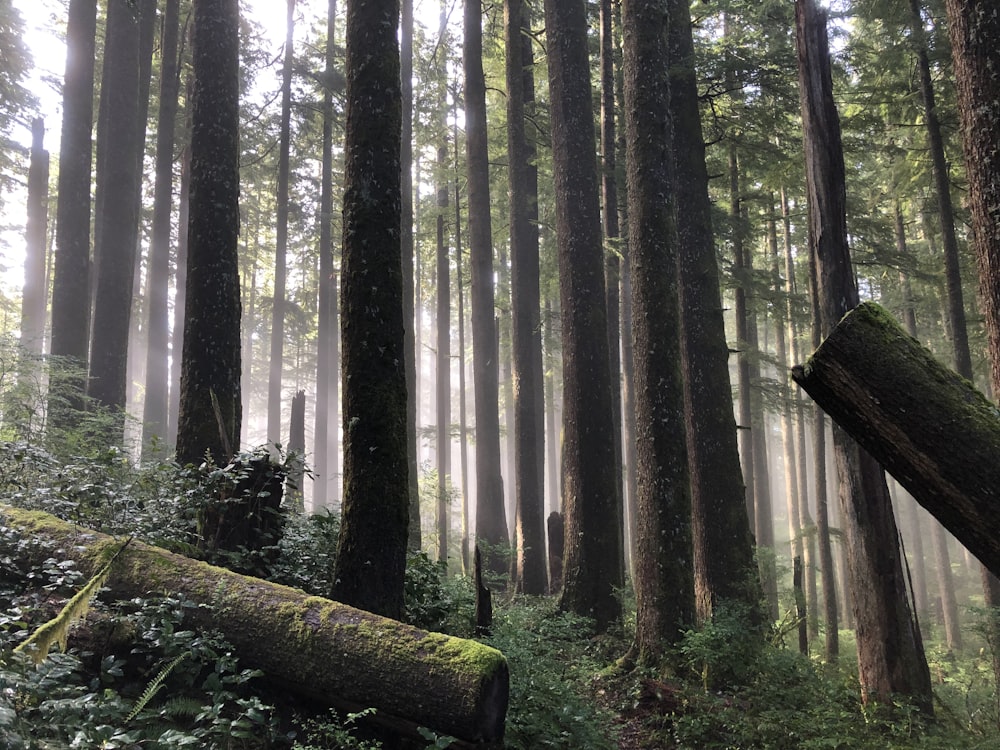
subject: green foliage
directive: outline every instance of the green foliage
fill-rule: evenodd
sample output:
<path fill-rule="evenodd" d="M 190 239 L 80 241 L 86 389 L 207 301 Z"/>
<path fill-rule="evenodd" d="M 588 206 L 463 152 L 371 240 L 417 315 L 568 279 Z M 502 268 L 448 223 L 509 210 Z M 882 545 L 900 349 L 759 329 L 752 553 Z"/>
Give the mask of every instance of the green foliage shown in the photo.
<path fill-rule="evenodd" d="M 471 638 L 474 616 L 474 590 L 470 579 L 463 576 L 448 576 L 446 563 L 442 561 L 433 561 L 425 552 L 419 551 L 408 554 L 404 588 L 404 617 L 407 622 L 423 629 Z"/>
<path fill-rule="evenodd" d="M 369 708 L 355 713 L 349 713 L 342 717 L 337 711 L 331 710 L 323 718 L 311 719 L 305 722 L 303 727 L 304 741 L 293 744 L 293 750 L 381 750 L 382 744 L 375 740 L 360 739 L 356 736 L 357 722 L 374 713 L 374 709 Z"/>
<path fill-rule="evenodd" d="M 599 750 L 616 746 L 609 732 L 610 716 L 599 708 L 589 696 L 589 681 L 602 665 L 597 659 L 597 643 L 591 639 L 592 623 L 573 614 L 558 612 L 550 600 L 525 600 L 495 609 L 493 634 L 486 642 L 505 653 L 512 676 L 505 746 L 511 750 L 532 750 L 536 748 L 554 748 Z"/>

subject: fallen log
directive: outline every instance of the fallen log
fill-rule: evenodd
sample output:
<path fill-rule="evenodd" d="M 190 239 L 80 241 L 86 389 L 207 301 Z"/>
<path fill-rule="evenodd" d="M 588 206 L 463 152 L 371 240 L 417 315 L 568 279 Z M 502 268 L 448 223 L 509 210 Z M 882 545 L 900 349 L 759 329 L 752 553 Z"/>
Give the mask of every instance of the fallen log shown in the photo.
<path fill-rule="evenodd" d="M 889 313 L 875 303 L 863 303 L 847 314 L 804 365 L 793 366 L 792 377 L 814 400 L 992 572 L 1000 576 L 1000 411 L 972 384 L 936 360 L 929 350 L 903 331 Z"/>
<path fill-rule="evenodd" d="M 287 587 L 236 573 L 135 541 L 117 559 L 106 584 L 113 596 L 124 599 L 179 592 L 197 604 L 208 605 L 188 610 L 193 627 L 220 631 L 234 647 L 243 664 L 263 670 L 272 681 L 293 692 L 347 711 L 376 707 L 375 720 L 401 732 L 414 733 L 419 726 L 457 738 L 463 744 L 498 744 L 502 741 L 508 698 L 509 676 L 506 660 L 500 652 L 479 642 L 433 633 Z M 0 506 L 0 524 L 20 530 L 26 536 L 52 541 L 88 575 L 93 575 L 122 544 L 112 537 L 67 523 L 45 513 Z M 20 561 L 37 565 L 50 553 L 34 546 L 38 560 Z"/>

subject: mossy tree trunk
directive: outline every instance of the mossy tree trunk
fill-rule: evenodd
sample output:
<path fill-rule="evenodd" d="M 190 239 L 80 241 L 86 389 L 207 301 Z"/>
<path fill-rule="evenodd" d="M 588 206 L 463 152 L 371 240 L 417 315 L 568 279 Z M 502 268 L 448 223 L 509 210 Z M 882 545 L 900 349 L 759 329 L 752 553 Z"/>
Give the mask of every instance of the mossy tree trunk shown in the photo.
<path fill-rule="evenodd" d="M 122 600 L 168 592 L 182 594 L 198 606 L 187 608 L 185 625 L 221 632 L 234 647 L 243 664 L 264 670 L 268 678 L 298 695 L 351 711 L 375 706 L 374 720 L 408 733 L 423 725 L 441 734 L 451 734 L 466 743 L 493 743 L 502 739 L 508 699 L 508 667 L 502 653 L 480 643 L 429 632 L 319 597 L 310 597 L 295 589 L 228 571 L 133 540 L 117 560 L 106 584 L 112 596 Z M 57 544 L 89 574 L 94 575 L 120 546 L 119 540 L 59 520 L 47 514 L 2 507 L 0 522 L 29 536 Z M 47 546 L 25 545 L 24 565 L 41 565 Z"/>
<path fill-rule="evenodd" d="M 936 360 L 932 354 L 904 332 L 883 309 L 873 303 L 864 303 L 848 314 L 804 365 L 793 368 L 793 378 L 850 434 L 895 477 L 938 520 L 996 574 L 1000 572 L 1000 469 L 994 457 L 1000 448 L 1000 423 L 995 406 L 968 382 Z"/>
<path fill-rule="evenodd" d="M 400 8 L 398 0 L 350 0 L 347 5 L 346 41 L 347 106 L 341 313 L 344 458 L 344 489 L 341 533 L 338 542 L 334 596 L 341 601 L 392 617 L 401 616 L 410 506 L 406 427 L 406 394 L 400 228 L 400 150 L 401 104 L 398 29 Z"/>

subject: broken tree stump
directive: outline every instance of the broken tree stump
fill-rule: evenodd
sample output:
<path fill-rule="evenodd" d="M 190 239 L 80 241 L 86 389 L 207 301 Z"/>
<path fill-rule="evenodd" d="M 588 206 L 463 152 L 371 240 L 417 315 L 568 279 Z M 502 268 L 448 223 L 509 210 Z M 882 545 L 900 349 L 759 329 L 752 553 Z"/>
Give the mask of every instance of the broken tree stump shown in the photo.
<path fill-rule="evenodd" d="M 887 311 L 875 303 L 863 303 L 847 314 L 804 365 L 792 368 L 792 379 L 893 476 L 994 574 L 1000 575 L 1000 410 L 969 382 L 939 362 L 915 339 L 906 334 Z"/>
<path fill-rule="evenodd" d="M 236 573 L 135 541 L 117 559 L 106 585 L 116 598 L 148 597 L 168 592 L 181 594 L 203 607 L 192 608 L 187 615 L 194 627 L 220 631 L 234 647 L 242 663 L 263 670 L 271 680 L 298 694 L 347 710 L 378 709 L 373 719 L 397 731 L 412 733 L 422 726 L 469 744 L 500 744 L 508 702 L 509 676 L 506 660 L 500 652 L 479 642 L 433 633 L 287 587 Z M 0 524 L 20 530 L 25 536 L 51 540 L 88 575 L 93 575 L 121 543 L 110 536 L 70 524 L 48 514 L 0 505 Z M 19 564 L 40 565 L 50 552 L 26 544 L 25 555 L 35 554 L 38 560 L 19 560 Z"/>

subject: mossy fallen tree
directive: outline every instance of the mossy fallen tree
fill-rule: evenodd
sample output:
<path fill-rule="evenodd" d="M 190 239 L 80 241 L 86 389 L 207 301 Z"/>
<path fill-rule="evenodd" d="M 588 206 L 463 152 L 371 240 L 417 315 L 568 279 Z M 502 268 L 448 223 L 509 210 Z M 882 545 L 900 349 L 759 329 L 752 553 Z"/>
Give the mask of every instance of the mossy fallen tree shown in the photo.
<path fill-rule="evenodd" d="M 1000 410 L 970 383 L 935 359 L 929 350 L 903 331 L 889 313 L 875 303 L 864 303 L 848 313 L 804 365 L 793 367 L 792 377 L 803 389 L 993 573 L 1000 576 Z"/>
<path fill-rule="evenodd" d="M 187 613 L 194 627 L 217 630 L 234 646 L 243 664 L 263 670 L 271 680 L 292 692 L 348 711 L 376 707 L 375 720 L 406 734 L 422 727 L 459 739 L 462 745 L 501 743 L 508 700 L 509 675 L 506 660 L 499 651 L 477 642 L 433 633 L 287 587 L 236 573 L 135 541 L 118 556 L 106 584 L 115 598 L 149 597 L 167 593 L 181 594 L 200 606 Z M 121 540 L 64 522 L 48 514 L 0 506 L 0 522 L 29 536 L 53 542 L 88 575 L 96 573 L 121 546 Z M 39 559 L 17 561 L 38 566 L 47 554 L 28 544 L 24 555 L 37 554 Z"/>

